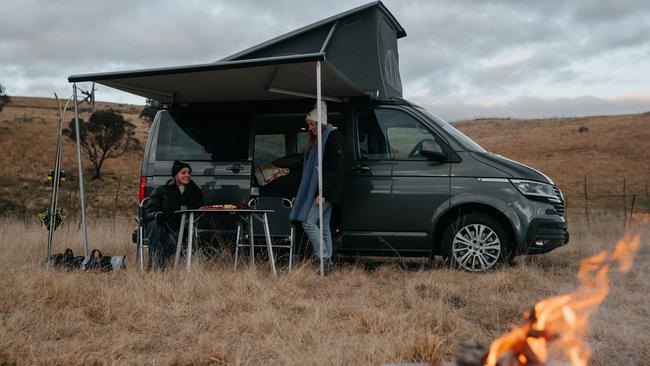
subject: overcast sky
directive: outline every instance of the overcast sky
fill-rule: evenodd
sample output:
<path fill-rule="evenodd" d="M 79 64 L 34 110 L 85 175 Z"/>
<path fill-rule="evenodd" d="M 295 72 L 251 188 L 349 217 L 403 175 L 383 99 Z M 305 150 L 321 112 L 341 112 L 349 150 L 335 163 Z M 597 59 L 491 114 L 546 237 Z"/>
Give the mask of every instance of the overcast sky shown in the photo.
<path fill-rule="evenodd" d="M 405 29 L 408 36 L 399 40 L 400 66 L 405 97 L 450 120 L 492 116 L 515 117 L 574 116 L 650 112 L 650 2 L 646 0 L 610 0 L 536 1 L 506 0 L 483 1 L 457 0 L 385 0 L 385 4 Z M 331 0 L 317 2 L 301 0 L 255 1 L 251 0 L 223 1 L 214 0 L 154 1 L 114 0 L 110 2 L 33 0 L 11 0 L 2 4 L 0 15 L 0 82 L 10 95 L 51 96 L 54 91 L 69 97 L 71 88 L 67 81 L 68 75 L 204 63 L 214 61 L 284 33 L 368 2 Z M 143 103 L 143 99 L 99 85 L 97 100 Z"/>

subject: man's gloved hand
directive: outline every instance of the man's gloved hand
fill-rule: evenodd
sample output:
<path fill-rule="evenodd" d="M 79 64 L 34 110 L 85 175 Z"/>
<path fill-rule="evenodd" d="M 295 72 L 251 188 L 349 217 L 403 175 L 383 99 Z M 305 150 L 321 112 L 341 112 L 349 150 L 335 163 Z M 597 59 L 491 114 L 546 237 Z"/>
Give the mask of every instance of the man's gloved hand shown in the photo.
<path fill-rule="evenodd" d="M 157 211 L 159 212 L 156 212 L 154 217 L 156 222 L 161 225 L 164 224 L 165 220 L 165 216 L 163 212 L 161 211 Z"/>

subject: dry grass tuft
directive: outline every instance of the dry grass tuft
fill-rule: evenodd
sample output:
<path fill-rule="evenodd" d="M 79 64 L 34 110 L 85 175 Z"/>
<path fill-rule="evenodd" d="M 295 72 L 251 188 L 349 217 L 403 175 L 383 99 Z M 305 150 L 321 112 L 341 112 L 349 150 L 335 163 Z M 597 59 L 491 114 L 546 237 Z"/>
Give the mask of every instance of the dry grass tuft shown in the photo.
<path fill-rule="evenodd" d="M 39 265 L 45 251 L 46 232 L 33 223 L 8 219 L 0 225 L 0 275 L 3 284 L 0 295 L 0 364 L 61 364 L 84 365 L 130 364 L 181 365 L 376 365 L 384 362 L 419 361 L 451 357 L 455 343 L 462 340 L 490 341 L 520 321 L 522 312 L 544 297 L 573 290 L 578 282 L 575 277 L 578 259 L 613 246 L 621 232 L 613 228 L 610 216 L 588 225 L 574 219 L 572 244 L 548 255 L 519 260 L 517 265 L 480 275 L 445 269 L 423 270 L 405 270 L 390 259 L 370 271 L 362 264 L 342 264 L 328 277 L 320 280 L 311 264 L 301 263 L 291 272 L 274 279 L 265 264 L 233 271 L 231 258 L 226 257 L 214 263 L 198 263 L 191 272 L 139 273 L 133 261 L 127 270 L 116 274 L 65 272 L 48 272 Z M 591 365 L 644 365 L 650 363 L 650 314 L 647 309 L 647 294 L 650 290 L 650 251 L 647 246 L 650 230 L 644 228 L 643 244 L 633 269 L 629 274 L 613 273 L 613 291 L 593 319 L 593 335 L 589 341 L 596 351 Z M 128 236 L 129 221 L 122 219 L 115 226 L 112 220 L 90 223 L 90 243 L 108 254 L 135 254 Z M 66 246 L 78 248 L 80 240 L 76 225 L 68 225 L 57 232 L 58 252 Z"/>

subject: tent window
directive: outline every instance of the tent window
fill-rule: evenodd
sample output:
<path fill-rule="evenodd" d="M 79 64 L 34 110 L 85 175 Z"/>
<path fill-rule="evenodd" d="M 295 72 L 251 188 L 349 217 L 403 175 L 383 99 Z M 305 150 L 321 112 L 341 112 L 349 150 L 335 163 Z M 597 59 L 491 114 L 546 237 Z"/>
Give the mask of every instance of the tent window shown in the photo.
<path fill-rule="evenodd" d="M 162 112 L 160 121 L 156 152 L 156 159 L 161 160 L 220 161 L 239 161 L 248 159 L 250 132 L 250 123 L 245 113 L 239 113 L 208 110 L 204 111 L 190 111 Z"/>

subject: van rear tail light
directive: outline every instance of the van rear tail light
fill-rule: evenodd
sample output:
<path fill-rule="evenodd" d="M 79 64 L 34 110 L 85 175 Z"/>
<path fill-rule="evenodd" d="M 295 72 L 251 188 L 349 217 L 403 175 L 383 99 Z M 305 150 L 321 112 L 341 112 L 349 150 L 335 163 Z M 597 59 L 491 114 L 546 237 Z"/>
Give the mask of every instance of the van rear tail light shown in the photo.
<path fill-rule="evenodd" d="M 139 199 L 139 204 L 145 197 L 146 183 L 146 179 L 147 179 L 144 175 L 140 180 Z"/>

